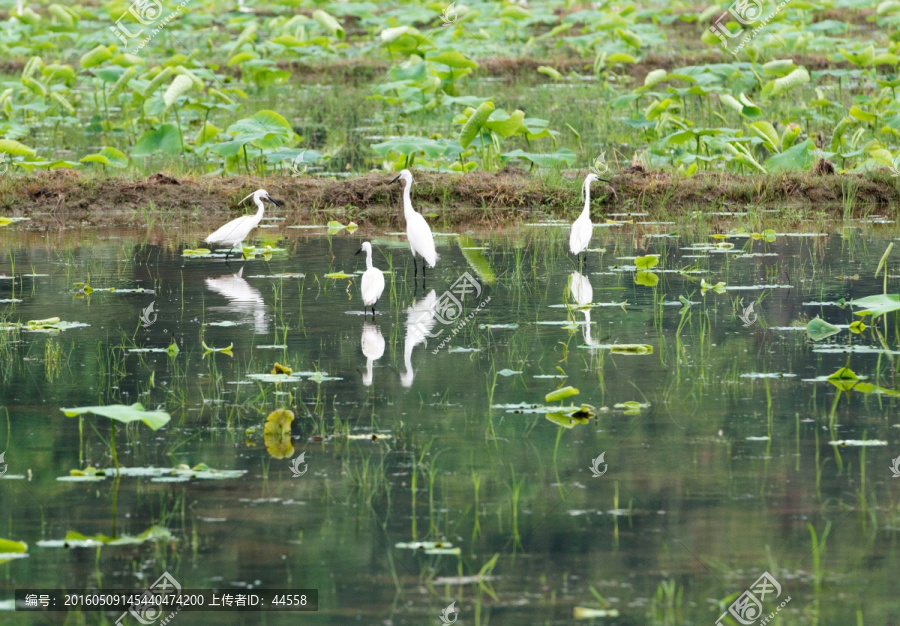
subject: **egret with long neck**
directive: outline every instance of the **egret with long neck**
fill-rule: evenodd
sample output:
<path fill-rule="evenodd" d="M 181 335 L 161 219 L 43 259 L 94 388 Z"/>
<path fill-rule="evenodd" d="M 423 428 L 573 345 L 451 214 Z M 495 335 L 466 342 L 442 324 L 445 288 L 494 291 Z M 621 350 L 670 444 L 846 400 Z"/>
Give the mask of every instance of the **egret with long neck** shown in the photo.
<path fill-rule="evenodd" d="M 404 215 L 407 227 L 406 232 L 414 262 L 414 276 L 417 276 L 416 255 L 421 256 L 423 260 L 423 279 L 425 276 L 425 265 L 433 269 L 439 257 L 436 252 L 432 231 L 423 216 L 414 210 L 411 201 L 410 192 L 413 180 L 410 170 L 404 169 L 391 183 L 400 180 L 404 180 L 403 203 Z"/>
<path fill-rule="evenodd" d="M 225 246 L 229 248 L 225 258 L 227 265 L 229 255 L 235 246 L 241 246 L 247 236 L 260 222 L 263 217 L 265 207 L 262 200 L 270 202 L 276 206 L 280 205 L 263 189 L 259 189 L 253 193 L 242 199 L 241 203 L 252 197 L 258 209 L 254 215 L 248 215 L 237 218 L 227 223 L 208 236 L 205 240 L 206 243 L 219 246 Z"/>
<path fill-rule="evenodd" d="M 583 252 L 582 267 L 586 261 L 587 253 L 587 249 L 592 236 L 593 225 L 590 218 L 590 183 L 595 180 L 599 180 L 607 183 L 611 182 L 600 178 L 592 173 L 585 178 L 582 189 L 582 195 L 584 199 L 584 207 L 581 213 L 572 226 L 570 237 L 570 252 L 577 256 Z"/>
<path fill-rule="evenodd" d="M 370 242 L 364 242 L 356 254 L 366 251 L 366 262 L 367 268 L 362 276 L 360 288 L 364 307 L 371 306 L 373 318 L 375 317 L 375 305 L 383 292 L 385 284 L 384 277 L 382 271 L 373 265 L 372 256 L 373 252 Z"/>

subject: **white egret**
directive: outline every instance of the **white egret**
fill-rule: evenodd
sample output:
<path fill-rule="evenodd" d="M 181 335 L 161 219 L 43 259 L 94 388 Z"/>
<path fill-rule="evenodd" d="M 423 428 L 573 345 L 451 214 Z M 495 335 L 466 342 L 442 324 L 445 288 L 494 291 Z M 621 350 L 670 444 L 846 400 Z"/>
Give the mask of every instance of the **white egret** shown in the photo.
<path fill-rule="evenodd" d="M 373 324 L 367 323 L 363 325 L 361 340 L 361 346 L 363 354 L 367 359 L 366 371 L 362 377 L 362 381 L 365 386 L 372 386 L 373 374 L 372 370 L 374 361 L 378 360 L 383 356 L 385 348 L 385 340 L 379 328 Z"/>
<path fill-rule="evenodd" d="M 366 251 L 366 260 L 367 270 L 362 274 L 361 285 L 361 293 L 364 307 L 371 306 L 374 320 L 375 312 L 375 304 L 381 296 L 384 289 L 385 283 L 383 274 L 381 270 L 373 266 L 372 257 L 372 248 L 370 242 L 364 242 L 356 254 Z"/>
<path fill-rule="evenodd" d="M 414 259 L 414 275 L 417 275 L 416 255 L 421 256 L 423 260 L 423 278 L 425 274 L 425 263 L 432 269 L 436 264 L 438 257 L 435 247 L 433 235 L 429 226 L 424 217 L 413 209 L 410 196 L 410 191 L 413 181 L 412 175 L 408 169 L 404 169 L 391 183 L 400 180 L 404 180 L 403 205 L 407 236 Z"/>
<path fill-rule="evenodd" d="M 228 307 L 210 307 L 210 311 L 232 312 L 237 311 L 251 315 L 256 334 L 265 334 L 269 330 L 264 299 L 259 291 L 242 278 L 243 266 L 237 274 L 229 274 L 216 278 L 206 278 L 206 285 L 210 290 L 226 298 L 230 302 Z"/>
<path fill-rule="evenodd" d="M 407 309 L 406 332 L 404 346 L 404 363 L 406 370 L 400 377 L 402 386 L 407 388 L 412 385 L 415 375 L 411 361 L 411 356 L 414 348 L 420 343 L 424 343 L 436 323 L 435 310 L 437 303 L 437 296 L 435 290 L 431 290 L 424 298 L 414 302 L 412 306 Z"/>
<path fill-rule="evenodd" d="M 595 180 L 598 180 L 609 183 L 610 181 L 600 178 L 592 173 L 587 175 L 583 184 L 582 191 L 582 196 L 585 202 L 583 210 L 572 226 L 570 237 L 570 252 L 576 256 L 584 252 L 583 266 L 587 256 L 586 252 L 592 236 L 593 225 L 590 218 L 590 183 Z"/>
<path fill-rule="evenodd" d="M 235 246 L 240 246 L 251 230 L 259 224 L 264 214 L 264 207 L 263 200 L 267 200 L 276 206 L 280 205 L 271 198 L 266 190 L 260 189 L 242 199 L 241 203 L 252 197 L 259 210 L 253 215 L 246 215 L 228 222 L 206 238 L 205 243 L 229 247 L 225 260 L 228 261 L 228 257 Z"/>

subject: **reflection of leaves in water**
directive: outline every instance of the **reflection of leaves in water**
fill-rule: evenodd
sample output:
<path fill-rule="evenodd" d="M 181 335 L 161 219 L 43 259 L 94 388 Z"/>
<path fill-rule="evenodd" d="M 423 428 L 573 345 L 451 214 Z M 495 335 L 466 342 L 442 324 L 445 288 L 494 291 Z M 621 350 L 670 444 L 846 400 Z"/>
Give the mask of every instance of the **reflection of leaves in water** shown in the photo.
<path fill-rule="evenodd" d="M 642 270 L 635 273 L 634 281 L 635 283 L 642 286 L 655 287 L 659 281 L 659 275 L 652 272 Z"/>
<path fill-rule="evenodd" d="M 860 380 L 858 376 L 848 367 L 844 367 L 839 369 L 831 375 L 829 376 L 827 380 L 840 390 L 848 391 L 854 387 Z"/>
<path fill-rule="evenodd" d="M 100 534 L 90 536 L 74 531 L 67 532 L 63 540 L 48 540 L 38 541 L 37 545 L 44 548 L 63 548 L 94 547 L 105 545 L 133 545 L 140 544 L 150 541 L 167 541 L 173 537 L 167 528 L 160 526 L 153 526 L 146 531 L 136 536 L 122 535 L 114 538 Z"/>
<path fill-rule="evenodd" d="M 482 283 L 490 285 L 495 281 L 495 274 L 489 262 L 472 238 L 464 236 L 459 236 L 458 242 L 461 252 L 471 268 L 473 269 Z"/>
<path fill-rule="evenodd" d="M 28 557 L 27 550 L 27 543 L 23 542 L 0 538 L 0 564 L 16 559 Z"/>
<path fill-rule="evenodd" d="M 293 455 L 294 449 L 291 439 L 291 425 L 294 419 L 294 412 L 284 409 L 278 409 L 268 415 L 264 429 L 264 439 L 267 450 L 272 457 L 278 459 L 287 458 Z"/>

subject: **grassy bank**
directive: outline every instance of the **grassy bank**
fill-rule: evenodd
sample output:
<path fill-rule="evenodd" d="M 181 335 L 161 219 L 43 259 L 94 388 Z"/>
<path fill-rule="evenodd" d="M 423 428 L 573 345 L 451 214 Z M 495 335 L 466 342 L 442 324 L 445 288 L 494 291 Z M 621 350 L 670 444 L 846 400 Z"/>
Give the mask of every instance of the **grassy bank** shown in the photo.
<path fill-rule="evenodd" d="M 400 225 L 400 185 L 389 185 L 390 174 L 372 173 L 340 180 L 310 177 L 224 177 L 176 178 L 158 174 L 139 180 L 95 176 L 74 172 L 52 172 L 26 176 L 4 176 L 0 182 L 0 209 L 5 217 L 30 217 L 35 225 L 49 224 L 126 225 L 144 223 L 148 212 L 212 222 L 236 214 L 239 200 L 260 186 L 285 203 L 278 214 L 286 218 L 286 224 L 319 223 L 332 219 L 351 220 L 377 225 Z M 827 175 L 804 172 L 751 176 L 719 172 L 700 172 L 686 179 L 670 172 L 647 171 L 638 166 L 611 176 L 612 186 L 595 183 L 592 194 L 595 219 L 617 211 L 646 211 L 651 219 L 685 216 L 694 211 L 734 211 L 750 207 L 773 210 L 780 219 L 800 219 L 813 215 L 824 217 L 856 217 L 876 211 L 893 217 L 898 200 L 898 180 L 885 172 Z M 571 217 L 580 207 L 580 185 L 584 172 L 571 170 L 562 175 L 537 175 L 511 167 L 497 172 L 472 172 L 464 176 L 441 173 L 417 172 L 412 201 L 419 210 L 446 223 L 504 224 L 541 217 Z"/>

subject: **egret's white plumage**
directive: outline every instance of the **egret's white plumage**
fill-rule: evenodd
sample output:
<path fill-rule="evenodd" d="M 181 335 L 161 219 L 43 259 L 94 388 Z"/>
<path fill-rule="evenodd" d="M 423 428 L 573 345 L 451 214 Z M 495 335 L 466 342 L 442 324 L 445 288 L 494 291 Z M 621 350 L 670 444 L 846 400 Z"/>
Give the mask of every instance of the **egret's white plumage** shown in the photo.
<path fill-rule="evenodd" d="M 361 292 L 363 304 L 372 308 L 373 318 L 375 313 L 375 305 L 383 293 L 385 283 L 383 274 L 381 270 L 373 266 L 372 255 L 372 248 L 370 242 L 364 242 L 357 254 L 364 251 L 366 252 L 366 260 L 367 270 L 362 274 L 361 285 Z"/>
<path fill-rule="evenodd" d="M 366 323 L 363 327 L 361 339 L 361 343 L 362 351 L 367 360 L 366 372 L 363 374 L 362 381 L 365 386 L 371 386 L 373 378 L 373 374 L 372 370 L 374 362 L 382 357 L 385 349 L 385 340 L 379 328 L 373 324 Z"/>
<path fill-rule="evenodd" d="M 432 269 L 435 265 L 439 257 L 436 252 L 433 235 L 427 222 L 423 216 L 414 210 L 411 202 L 410 191 L 413 181 L 410 170 L 404 169 L 392 182 L 399 180 L 404 180 L 403 205 L 407 236 L 414 259 L 414 269 L 417 274 L 416 255 L 421 256 L 423 260 L 423 277 L 425 273 L 425 263 Z"/>
<path fill-rule="evenodd" d="M 592 235 L 593 225 L 590 218 L 590 183 L 595 180 L 601 180 L 605 182 L 609 182 L 591 173 L 585 179 L 582 189 L 582 194 L 585 204 L 581 213 L 572 226 L 569 244 L 571 253 L 577 255 L 586 251 L 590 242 Z"/>
<path fill-rule="evenodd" d="M 407 388 L 412 385 L 415 375 L 411 361 L 411 356 L 414 348 L 420 343 L 424 343 L 436 323 L 435 312 L 437 301 L 436 291 L 432 289 L 424 298 L 414 302 L 412 306 L 407 308 L 406 332 L 404 346 L 404 363 L 406 371 L 400 377 L 402 386 Z"/>
<path fill-rule="evenodd" d="M 279 204 L 274 201 L 264 189 L 260 189 L 241 200 L 241 203 L 252 197 L 258 209 L 255 214 L 243 216 L 230 221 L 208 236 L 204 241 L 209 244 L 233 247 L 241 245 L 247 236 L 260 222 L 264 213 L 263 199 L 277 205 Z"/>

